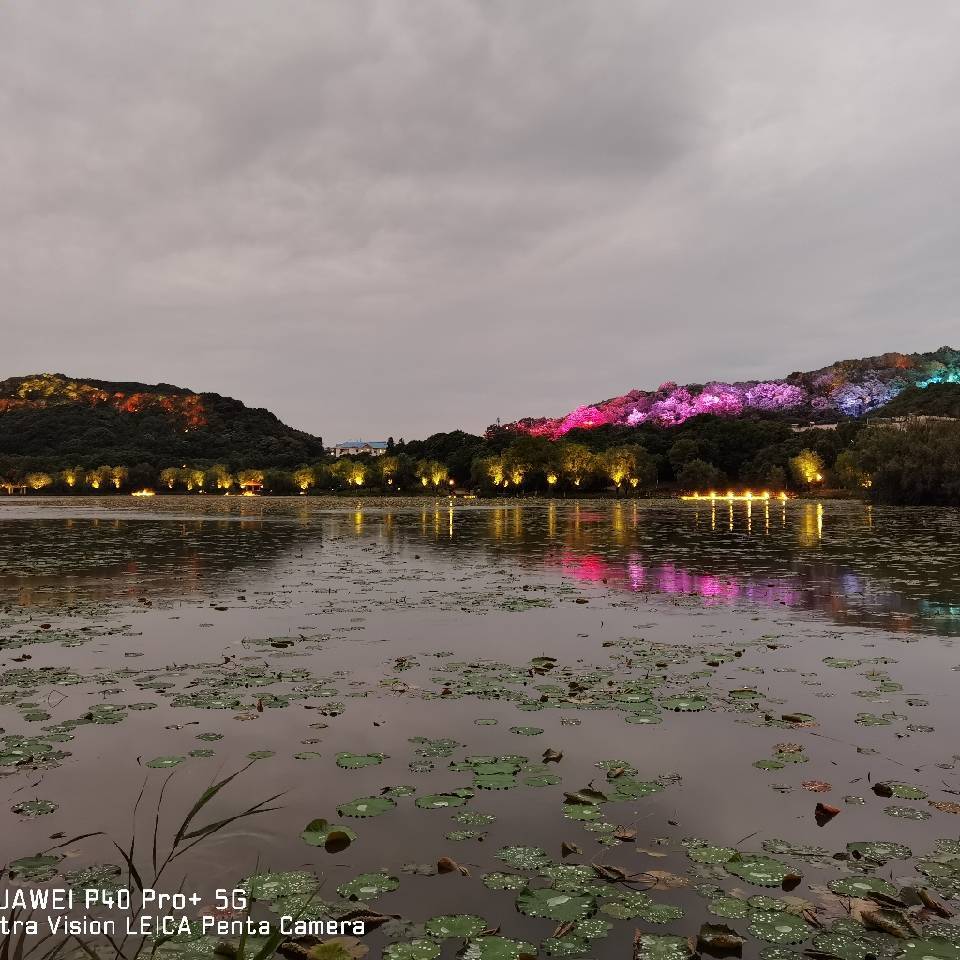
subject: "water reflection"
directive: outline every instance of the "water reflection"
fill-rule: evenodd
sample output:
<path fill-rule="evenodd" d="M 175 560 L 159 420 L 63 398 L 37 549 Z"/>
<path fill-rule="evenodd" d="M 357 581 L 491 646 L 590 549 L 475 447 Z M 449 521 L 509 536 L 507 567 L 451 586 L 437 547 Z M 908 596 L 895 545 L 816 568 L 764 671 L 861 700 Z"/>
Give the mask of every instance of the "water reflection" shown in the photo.
<path fill-rule="evenodd" d="M 463 507 L 445 499 L 411 509 L 383 509 L 356 503 L 337 512 L 322 498 L 257 502 L 160 499 L 156 507 L 120 510 L 115 502 L 72 501 L 60 507 L 70 515 L 51 517 L 51 507 L 0 511 L 0 596 L 24 604 L 136 597 L 144 593 L 193 594 L 208 592 L 227 578 L 262 577 L 285 557 L 326 554 L 374 544 L 400 555 L 412 550 L 442 571 L 448 559 L 494 559 L 544 574 L 634 592 L 696 598 L 708 605 L 744 603 L 814 612 L 844 623 L 876 624 L 891 629 L 960 634 L 960 520 L 956 511 L 887 509 L 842 502 L 742 503 L 586 502 Z M 367 566 L 370 576 L 383 571 Z"/>

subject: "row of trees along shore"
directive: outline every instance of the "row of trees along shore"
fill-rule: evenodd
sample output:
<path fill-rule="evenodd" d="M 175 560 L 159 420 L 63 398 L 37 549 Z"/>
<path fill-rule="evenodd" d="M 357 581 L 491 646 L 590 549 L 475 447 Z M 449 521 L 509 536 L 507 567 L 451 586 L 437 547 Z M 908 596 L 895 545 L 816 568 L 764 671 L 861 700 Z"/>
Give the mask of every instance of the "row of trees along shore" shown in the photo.
<path fill-rule="evenodd" d="M 844 491 L 886 503 L 960 504 L 960 421 L 874 425 L 868 420 L 843 422 L 831 430 L 794 431 L 783 421 L 759 418 L 733 420 L 704 416 L 673 429 L 605 427 L 573 431 L 559 441 L 493 428 L 483 437 L 458 431 L 436 434 L 422 441 L 390 443 L 386 455 L 333 458 L 292 468 L 273 468 L 201 461 L 176 466 L 143 462 L 112 465 L 53 465 L 39 458 L 0 456 L 0 488 L 10 494 L 25 492 L 52 495 L 130 493 L 144 489 L 173 494 L 259 492 L 282 495 L 330 492 L 433 493 L 467 489 L 481 495 L 594 495 L 601 493 L 642 496 L 730 489 L 779 492 Z"/>

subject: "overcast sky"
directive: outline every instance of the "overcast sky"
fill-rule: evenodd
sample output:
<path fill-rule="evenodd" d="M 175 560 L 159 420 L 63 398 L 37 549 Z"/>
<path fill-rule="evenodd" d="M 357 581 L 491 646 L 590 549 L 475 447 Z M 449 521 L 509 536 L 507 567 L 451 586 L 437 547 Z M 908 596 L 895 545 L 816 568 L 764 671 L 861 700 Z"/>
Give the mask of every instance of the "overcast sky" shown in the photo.
<path fill-rule="evenodd" d="M 660 383 L 777 376 L 847 357 L 960 345 L 960 6 L 953 0 L 803 0 L 577 0 L 268 0 L 5 0 L 0 12 L 0 377 L 43 371 L 118 380 L 160 381 L 232 395 L 326 439 L 412 437 L 458 427 L 479 431 L 494 419 L 566 413 L 573 406 Z"/>

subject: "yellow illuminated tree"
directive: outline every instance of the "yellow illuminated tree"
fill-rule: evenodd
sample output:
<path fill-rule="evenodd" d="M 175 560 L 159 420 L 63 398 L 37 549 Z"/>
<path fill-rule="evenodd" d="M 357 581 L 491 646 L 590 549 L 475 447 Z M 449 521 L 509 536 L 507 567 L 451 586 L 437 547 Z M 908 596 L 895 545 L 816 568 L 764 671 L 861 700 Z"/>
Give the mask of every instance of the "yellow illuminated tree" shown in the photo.
<path fill-rule="evenodd" d="M 87 473 L 87 481 L 90 487 L 95 490 L 99 490 L 109 482 L 112 475 L 113 468 L 107 465 L 103 465 Z"/>
<path fill-rule="evenodd" d="M 40 490 L 51 485 L 54 480 L 48 473 L 36 472 L 27 475 L 25 479 L 27 486 L 36 491 Z"/>
<path fill-rule="evenodd" d="M 300 490 L 304 492 L 314 485 L 316 479 L 314 470 L 310 467 L 304 466 L 294 470 L 292 475 L 294 483 Z"/>
<path fill-rule="evenodd" d="M 424 460 L 418 462 L 416 469 L 416 475 L 423 486 L 431 485 L 436 488 L 446 481 L 448 476 L 448 469 L 443 463 L 433 460 Z"/>
<path fill-rule="evenodd" d="M 824 478 L 824 461 L 818 453 L 809 449 L 803 449 L 794 457 L 790 459 L 789 464 L 791 473 L 797 483 L 809 488 L 822 482 Z"/>
<path fill-rule="evenodd" d="M 119 490 L 126 481 L 129 475 L 128 469 L 124 466 L 116 466 L 111 469 L 110 475 L 110 479 L 115 489 Z"/>
<path fill-rule="evenodd" d="M 580 486 L 581 482 L 591 477 L 597 470 L 597 458 L 588 448 L 580 444 L 571 443 L 565 445 L 562 451 L 561 458 L 562 467 L 564 476 L 576 486 Z"/>
<path fill-rule="evenodd" d="M 400 464 L 399 458 L 392 455 L 383 455 L 377 459 L 376 464 L 382 482 L 386 485 L 392 485 L 396 482 Z"/>
<path fill-rule="evenodd" d="M 62 471 L 61 478 L 68 488 L 72 489 L 78 485 L 82 485 L 84 478 L 84 473 L 81 467 L 70 467 Z"/>
<path fill-rule="evenodd" d="M 169 467 L 163 469 L 160 473 L 161 482 L 165 484 L 171 491 L 180 480 L 180 468 Z"/>
<path fill-rule="evenodd" d="M 223 464 L 216 464 L 207 472 L 219 490 L 230 490 L 236 482 L 235 478 L 230 472 L 227 466 Z"/>

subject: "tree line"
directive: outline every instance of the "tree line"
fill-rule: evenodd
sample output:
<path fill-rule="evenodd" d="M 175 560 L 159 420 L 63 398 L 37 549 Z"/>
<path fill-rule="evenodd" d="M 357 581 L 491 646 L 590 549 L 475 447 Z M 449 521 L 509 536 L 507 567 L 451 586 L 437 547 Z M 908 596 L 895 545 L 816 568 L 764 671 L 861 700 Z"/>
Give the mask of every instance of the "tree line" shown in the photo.
<path fill-rule="evenodd" d="M 368 491 L 418 493 L 468 489 L 484 495 L 592 495 L 606 492 L 637 496 L 750 489 L 756 492 L 841 490 L 885 503 L 920 504 L 960 504 L 960 421 L 874 425 L 867 421 L 841 423 L 836 429 L 796 432 L 776 421 L 728 421 L 702 417 L 702 422 L 673 430 L 632 430 L 625 437 L 623 428 L 576 431 L 561 441 L 495 430 L 484 437 L 458 432 L 436 434 L 422 441 L 389 443 L 385 455 L 327 458 L 289 468 L 260 469 L 206 461 L 163 467 L 148 463 L 38 469 L 0 457 L 0 488 L 8 493 L 83 494 L 129 493 L 142 489 L 178 494 L 262 492 L 276 494 Z"/>

